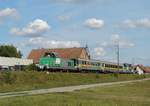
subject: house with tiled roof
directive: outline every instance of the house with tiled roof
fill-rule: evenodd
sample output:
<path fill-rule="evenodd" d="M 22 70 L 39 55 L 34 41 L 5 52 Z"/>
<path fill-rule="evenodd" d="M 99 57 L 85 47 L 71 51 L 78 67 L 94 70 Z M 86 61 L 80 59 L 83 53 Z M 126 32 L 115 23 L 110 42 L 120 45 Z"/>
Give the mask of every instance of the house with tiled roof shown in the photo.
<path fill-rule="evenodd" d="M 36 65 L 37 64 L 39 63 L 39 59 L 43 56 L 44 56 L 45 53 L 49 52 L 53 52 L 57 53 L 60 58 L 67 59 L 84 59 L 89 60 L 90 58 L 89 52 L 88 51 L 86 47 L 78 47 L 80 48 L 75 47 L 73 48 L 60 48 L 46 49 L 41 48 L 43 49 L 33 49 L 30 53 L 28 57 L 28 59 L 33 59 L 33 61 Z"/>
<path fill-rule="evenodd" d="M 148 67 L 141 65 L 136 65 L 136 67 L 135 68 L 138 74 L 150 73 L 150 67 Z"/>

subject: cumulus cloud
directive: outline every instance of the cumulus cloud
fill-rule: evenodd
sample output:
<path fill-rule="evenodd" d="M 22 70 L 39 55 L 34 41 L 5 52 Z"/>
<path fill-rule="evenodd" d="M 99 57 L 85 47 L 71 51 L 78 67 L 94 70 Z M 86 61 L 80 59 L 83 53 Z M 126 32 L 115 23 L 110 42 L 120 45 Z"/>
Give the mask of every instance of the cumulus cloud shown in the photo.
<path fill-rule="evenodd" d="M 34 20 L 33 22 L 31 22 L 23 28 L 13 28 L 10 30 L 11 34 L 17 35 L 24 36 L 34 37 L 41 36 L 45 33 L 50 30 L 51 26 L 49 25 L 48 24 L 46 21 L 39 19 Z"/>
<path fill-rule="evenodd" d="M 106 52 L 105 52 L 104 48 L 100 47 L 98 47 L 94 49 L 95 54 L 98 56 L 104 56 Z"/>
<path fill-rule="evenodd" d="M 130 42 L 126 40 L 121 38 L 120 36 L 121 35 L 115 34 L 111 36 L 111 40 L 107 42 L 103 42 L 101 45 L 101 46 L 106 47 L 112 48 L 113 47 L 118 44 L 119 44 L 120 48 L 130 48 L 135 46 L 135 44 Z"/>
<path fill-rule="evenodd" d="M 92 18 L 88 19 L 84 22 L 84 24 L 85 26 L 92 29 L 99 29 L 103 27 L 104 25 L 104 21 L 100 19 Z"/>
<path fill-rule="evenodd" d="M 3 20 L 7 18 L 12 18 L 10 17 L 15 18 L 19 17 L 19 13 L 18 12 L 15 8 L 6 8 L 4 9 L 0 9 L 0 20 Z"/>
<path fill-rule="evenodd" d="M 136 46 L 135 45 L 135 44 L 130 42 L 124 41 L 125 42 L 120 42 L 119 44 L 121 48 L 128 48 Z"/>
<path fill-rule="evenodd" d="M 77 41 L 64 41 L 50 40 L 46 38 L 42 37 L 34 37 L 36 38 L 31 38 L 26 42 L 21 43 L 22 46 L 33 46 L 43 48 L 63 48 L 76 47 L 80 47 L 80 43 Z"/>
<path fill-rule="evenodd" d="M 150 28 L 150 19 L 146 18 L 142 18 L 144 19 L 134 20 L 128 20 L 130 19 L 123 21 L 123 26 L 129 28 Z"/>

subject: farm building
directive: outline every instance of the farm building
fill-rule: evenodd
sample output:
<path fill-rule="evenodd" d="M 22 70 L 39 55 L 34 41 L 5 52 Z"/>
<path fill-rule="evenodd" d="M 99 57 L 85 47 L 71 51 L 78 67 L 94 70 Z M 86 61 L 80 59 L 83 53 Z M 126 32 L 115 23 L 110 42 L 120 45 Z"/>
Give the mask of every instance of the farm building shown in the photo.
<path fill-rule="evenodd" d="M 25 66 L 28 65 L 33 64 L 33 60 L 29 59 L 23 59 L 11 57 L 0 57 L 0 69 L 6 68 L 5 69 L 13 68 L 21 66 Z"/>
<path fill-rule="evenodd" d="M 43 55 L 47 52 L 55 52 L 57 53 L 59 57 L 66 59 L 84 59 L 89 60 L 90 58 L 89 52 L 88 52 L 87 48 L 81 48 L 83 47 L 78 48 L 74 47 L 75 48 L 61 48 L 47 49 L 33 49 L 30 53 L 28 57 L 28 59 L 33 59 L 33 61 L 36 65 L 37 64 L 39 63 L 39 59 L 43 56 L 45 56 Z"/>

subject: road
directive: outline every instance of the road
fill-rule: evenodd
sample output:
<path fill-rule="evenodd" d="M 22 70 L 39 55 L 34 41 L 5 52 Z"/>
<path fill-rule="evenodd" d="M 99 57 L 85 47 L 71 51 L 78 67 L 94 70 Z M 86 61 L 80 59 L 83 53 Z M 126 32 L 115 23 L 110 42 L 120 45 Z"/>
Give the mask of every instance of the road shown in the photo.
<path fill-rule="evenodd" d="M 62 87 L 54 88 L 46 89 L 32 90 L 28 91 L 12 92 L 4 93 L 0 93 L 0 99 L 4 98 L 13 97 L 22 96 L 35 95 L 40 94 L 55 93 L 68 92 L 72 92 L 78 90 L 90 88 L 95 87 L 109 86 L 114 85 L 123 84 L 132 83 L 139 82 L 143 81 L 150 80 L 150 78 L 146 78 L 146 79 L 135 80 L 127 81 L 112 82 L 106 83 L 102 83 L 94 84 L 84 85 L 72 86 Z"/>

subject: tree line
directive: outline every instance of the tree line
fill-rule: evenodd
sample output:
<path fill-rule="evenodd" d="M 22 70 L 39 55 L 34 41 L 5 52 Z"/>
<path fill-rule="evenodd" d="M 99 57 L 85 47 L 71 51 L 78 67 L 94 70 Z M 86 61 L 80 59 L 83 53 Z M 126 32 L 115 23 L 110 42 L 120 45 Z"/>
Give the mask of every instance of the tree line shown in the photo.
<path fill-rule="evenodd" d="M 0 56 L 5 57 L 12 57 L 21 58 L 22 56 L 22 54 L 20 50 L 16 50 L 18 49 L 14 46 L 12 45 L 0 45 Z"/>

